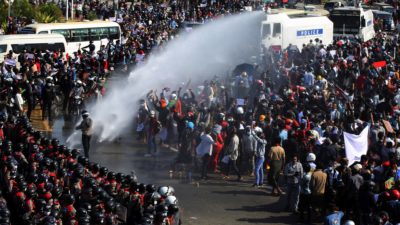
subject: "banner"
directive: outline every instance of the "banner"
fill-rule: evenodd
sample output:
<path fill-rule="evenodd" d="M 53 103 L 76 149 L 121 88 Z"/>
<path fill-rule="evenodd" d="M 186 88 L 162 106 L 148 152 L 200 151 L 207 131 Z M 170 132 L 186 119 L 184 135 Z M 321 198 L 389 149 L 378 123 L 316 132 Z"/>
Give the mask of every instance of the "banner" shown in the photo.
<path fill-rule="evenodd" d="M 360 161 L 361 157 L 361 156 L 366 154 L 368 149 L 368 142 L 369 126 L 368 126 L 364 128 L 364 130 L 358 135 L 352 134 L 345 132 L 344 133 L 345 148 L 346 156 L 347 157 L 349 161 L 349 165 L 353 164 L 356 161 Z"/>
<path fill-rule="evenodd" d="M 238 99 L 240 98 L 236 99 L 236 105 L 239 106 L 244 106 L 245 104 L 245 99 Z"/>
<path fill-rule="evenodd" d="M 378 61 L 373 63 L 374 68 L 380 68 L 386 66 L 386 61 L 382 60 L 384 61 Z"/>
<path fill-rule="evenodd" d="M 16 66 L 16 60 L 15 59 L 11 59 L 7 58 L 4 60 L 4 64 L 7 65 L 14 67 Z"/>

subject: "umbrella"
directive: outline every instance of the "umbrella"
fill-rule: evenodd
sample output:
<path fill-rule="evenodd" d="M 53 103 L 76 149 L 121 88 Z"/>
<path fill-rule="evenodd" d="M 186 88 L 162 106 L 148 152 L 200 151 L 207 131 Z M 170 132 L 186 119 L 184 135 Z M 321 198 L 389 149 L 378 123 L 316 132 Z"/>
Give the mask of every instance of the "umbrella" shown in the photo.
<path fill-rule="evenodd" d="M 240 75 L 243 72 L 247 72 L 248 75 L 253 75 L 255 69 L 253 65 L 248 63 L 242 63 L 244 64 L 240 64 L 236 66 L 232 73 L 233 77 L 234 76 Z"/>

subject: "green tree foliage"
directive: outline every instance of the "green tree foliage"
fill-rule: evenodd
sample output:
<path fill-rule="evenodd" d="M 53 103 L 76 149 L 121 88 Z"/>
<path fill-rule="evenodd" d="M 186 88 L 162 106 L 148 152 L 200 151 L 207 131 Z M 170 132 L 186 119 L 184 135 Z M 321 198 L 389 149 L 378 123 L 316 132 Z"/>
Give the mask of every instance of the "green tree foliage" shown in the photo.
<path fill-rule="evenodd" d="M 6 4 L 3 3 L 5 2 L 0 1 L 0 20 L 1 28 L 2 26 L 3 30 L 7 30 L 5 29 L 7 26 L 7 22 L 6 22 L 7 20 L 6 19 L 8 15 L 8 5 Z"/>
<path fill-rule="evenodd" d="M 30 4 L 28 0 L 14 0 L 14 1 L 11 8 L 11 15 L 13 16 L 20 17 L 24 17 L 28 19 L 30 19 L 34 18 L 35 14 L 35 10 L 33 6 Z"/>
<path fill-rule="evenodd" d="M 34 17 L 37 22 L 42 23 L 60 22 L 64 20 L 63 14 L 60 8 L 58 8 L 58 6 L 53 3 L 46 3 L 48 4 L 43 4 L 39 5 L 36 9 L 35 17 Z"/>
<path fill-rule="evenodd" d="M 5 20 L 8 15 L 8 5 L 1 1 L 0 2 L 0 19 L 1 21 Z"/>
<path fill-rule="evenodd" d="M 63 14 L 61 10 L 56 4 L 52 3 L 48 3 L 39 5 L 40 6 L 35 6 L 29 3 L 29 0 L 14 0 L 11 7 L 11 16 L 16 17 L 25 18 L 30 22 L 33 18 L 38 22 L 43 23 L 60 22 L 64 21 Z M 2 22 L 2 19 L 6 20 L 8 13 L 8 5 L 5 0 L 0 0 L 0 22 Z"/>
<path fill-rule="evenodd" d="M 94 11 L 90 11 L 87 16 L 87 19 L 91 21 L 98 19 L 97 15 Z"/>

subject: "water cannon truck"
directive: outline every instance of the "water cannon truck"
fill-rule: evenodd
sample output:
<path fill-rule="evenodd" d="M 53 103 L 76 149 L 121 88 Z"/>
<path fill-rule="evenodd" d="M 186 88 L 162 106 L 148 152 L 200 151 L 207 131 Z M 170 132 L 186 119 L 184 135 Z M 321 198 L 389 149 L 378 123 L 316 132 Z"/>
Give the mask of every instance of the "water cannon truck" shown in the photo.
<path fill-rule="evenodd" d="M 318 39 L 322 41 L 322 44 L 326 45 L 332 43 L 333 39 L 333 23 L 325 16 L 313 15 L 299 14 L 289 15 L 286 13 L 266 13 L 266 19 L 262 21 L 261 32 L 261 36 L 262 54 L 269 50 L 277 50 L 286 49 L 289 45 L 296 46 L 301 50 L 303 44 L 308 44 L 312 40 Z"/>

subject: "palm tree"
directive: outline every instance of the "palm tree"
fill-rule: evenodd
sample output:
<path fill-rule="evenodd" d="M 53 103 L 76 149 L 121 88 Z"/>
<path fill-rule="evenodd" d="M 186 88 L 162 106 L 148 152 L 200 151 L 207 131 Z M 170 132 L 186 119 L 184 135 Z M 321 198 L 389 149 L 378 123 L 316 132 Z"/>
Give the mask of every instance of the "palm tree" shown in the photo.
<path fill-rule="evenodd" d="M 61 10 L 56 4 L 52 3 L 46 3 L 48 4 L 43 4 L 39 5 L 36 9 L 35 18 L 36 21 L 40 23 L 44 23 L 59 22 L 64 20 L 64 18 Z"/>

